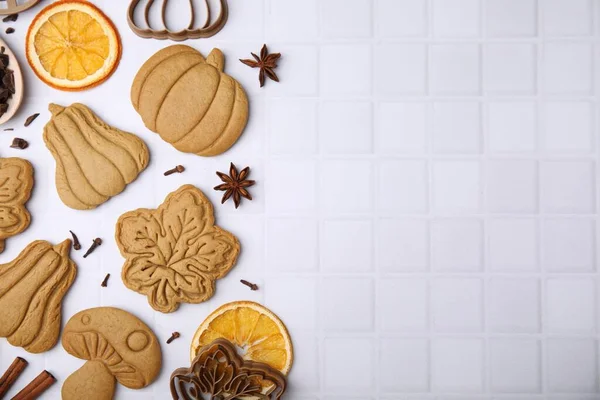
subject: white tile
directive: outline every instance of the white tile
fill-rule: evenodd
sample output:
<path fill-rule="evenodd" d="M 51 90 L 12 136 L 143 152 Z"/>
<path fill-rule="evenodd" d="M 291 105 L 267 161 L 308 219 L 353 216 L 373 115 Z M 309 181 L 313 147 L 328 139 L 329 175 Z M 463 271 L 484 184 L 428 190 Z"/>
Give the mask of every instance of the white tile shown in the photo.
<path fill-rule="evenodd" d="M 427 162 L 418 160 L 408 160 L 402 161 L 391 160 L 379 162 L 378 185 L 377 197 L 379 210 L 388 213 L 425 213 L 428 208 L 428 173 Z"/>
<path fill-rule="evenodd" d="M 486 19 L 487 35 L 493 37 L 526 37 L 535 36 L 537 29 L 537 0 L 486 0 Z"/>
<path fill-rule="evenodd" d="M 288 376 L 288 386 L 289 394 L 296 396 L 296 393 L 307 392 L 314 392 L 318 391 L 319 387 L 321 348 L 319 341 L 313 334 L 303 334 L 295 332 L 293 336 L 294 356 L 293 367 Z"/>
<path fill-rule="evenodd" d="M 429 265 L 429 227 L 426 220 L 410 219 L 386 219 L 379 220 L 377 227 L 377 235 L 376 244 L 377 258 L 381 270 L 388 272 L 419 271 L 426 270 Z"/>
<path fill-rule="evenodd" d="M 597 360 L 597 344 L 595 340 L 591 339 L 558 339 L 548 338 L 546 346 L 547 346 L 546 375 L 548 384 L 548 388 L 551 392 L 558 393 L 596 392 L 598 387 Z"/>
<path fill-rule="evenodd" d="M 320 168 L 320 202 L 326 212 L 333 214 L 356 213 L 363 213 L 370 212 L 372 208 L 372 187 L 373 171 L 372 164 L 366 160 L 328 160 L 322 162 Z M 348 190 L 352 190 L 352 195 L 348 196 Z"/>
<path fill-rule="evenodd" d="M 420 44 L 381 44 L 375 47 L 375 70 L 376 90 L 378 94 L 387 95 L 393 95 L 420 94 L 424 93 L 426 89 L 427 73 L 427 46 Z"/>
<path fill-rule="evenodd" d="M 549 43 L 544 45 L 543 52 L 543 84 L 546 92 L 551 94 L 560 93 L 586 94 L 590 92 L 592 88 L 592 48 L 590 44 L 574 43 L 564 43 Z"/>
<path fill-rule="evenodd" d="M 473 102 L 439 102 L 433 104 L 433 150 L 437 153 L 479 153 L 481 148 L 481 108 L 479 103 Z"/>
<path fill-rule="evenodd" d="M 328 392 L 339 394 L 366 394 L 371 393 L 374 385 L 374 377 L 373 372 L 376 360 L 374 358 L 374 345 L 372 339 L 362 338 L 327 338 L 324 343 L 324 389 Z M 360 362 L 348 362 L 350 353 L 353 360 L 360 360 Z"/>
<path fill-rule="evenodd" d="M 436 37 L 476 37 L 479 33 L 480 23 L 479 19 L 480 9 L 480 0 L 432 0 L 433 27 L 433 32 Z"/>
<path fill-rule="evenodd" d="M 378 296 L 378 310 L 381 330 L 385 332 L 423 332 L 427 330 L 428 324 L 428 295 L 427 282 L 425 279 L 399 278 L 382 278 L 379 282 L 377 290 Z"/>
<path fill-rule="evenodd" d="M 269 149 L 271 154 L 302 154 L 306 155 L 315 154 L 317 147 L 317 103 L 315 100 L 301 99 L 278 99 L 269 101 L 270 112 L 268 113 L 269 123 Z"/>
<path fill-rule="evenodd" d="M 549 102 L 544 104 L 543 109 L 543 127 L 541 144 L 546 151 L 554 153 L 567 153 L 572 152 L 587 153 L 592 150 L 593 136 L 593 113 L 592 104 L 585 102 Z"/>
<path fill-rule="evenodd" d="M 313 160 L 271 160 L 267 172 L 267 178 L 265 184 L 266 188 L 265 190 L 267 206 L 273 211 L 280 212 L 287 212 L 310 211 L 314 209 L 316 204 L 316 162 Z"/>
<path fill-rule="evenodd" d="M 556 333 L 594 333 L 596 324 L 596 291 L 594 281 L 587 279 L 568 279 L 550 279 L 547 281 L 546 298 L 547 320 L 547 328 L 549 332 Z"/>
<path fill-rule="evenodd" d="M 321 33 L 324 38 L 364 38 L 371 36 L 371 14 L 372 2 L 368 0 L 321 0 L 319 3 L 321 7 Z"/>
<path fill-rule="evenodd" d="M 547 161 L 541 163 L 540 169 L 541 179 L 541 206 L 543 211 L 549 213 L 589 213 L 595 211 L 595 190 L 594 185 L 595 181 L 594 164 L 588 161 Z"/>
<path fill-rule="evenodd" d="M 528 160 L 491 160 L 486 163 L 486 194 L 487 210 L 496 213 L 534 213 L 537 209 L 537 162 Z"/>
<path fill-rule="evenodd" d="M 476 219 L 440 219 L 432 222 L 432 250 L 432 264 L 434 269 L 438 271 L 447 271 L 458 272 L 462 271 L 473 272 L 481 270 L 483 263 L 483 230 L 481 221 Z"/>
<path fill-rule="evenodd" d="M 412 37 L 425 35 L 427 31 L 427 0 L 382 0 L 375 2 L 377 9 L 376 15 L 377 19 L 376 28 L 380 36 L 388 38 L 397 37 Z"/>
<path fill-rule="evenodd" d="M 271 40 L 284 41 L 307 41 L 316 40 L 318 35 L 318 0 L 308 0 L 301 2 L 284 2 L 278 1 L 270 2 L 269 12 L 267 14 L 267 35 Z"/>
<path fill-rule="evenodd" d="M 441 338 L 433 340 L 431 349 L 432 353 L 432 388 L 437 391 L 470 393 L 475 392 L 481 392 L 483 388 L 484 371 L 483 366 L 483 343 L 480 339 L 456 338 Z"/>
<path fill-rule="evenodd" d="M 441 278 L 431 281 L 431 312 L 433 316 L 433 324 L 436 332 L 446 332 L 450 333 L 465 332 L 478 332 L 482 331 L 483 325 L 483 313 L 482 282 L 480 279 L 458 278 Z"/>
<path fill-rule="evenodd" d="M 415 339 L 383 338 L 381 341 L 381 352 L 379 368 L 381 372 L 380 378 L 380 384 L 383 392 L 427 392 L 429 384 L 429 347 L 427 339 Z"/>
<path fill-rule="evenodd" d="M 540 393 L 541 385 L 540 352 L 540 345 L 537 340 L 529 339 L 492 339 L 490 342 L 490 386 L 493 392 L 508 393 Z"/>
<path fill-rule="evenodd" d="M 513 153 L 531 152 L 536 149 L 536 140 L 537 118 L 536 104 L 534 102 L 526 101 L 495 102 L 491 101 L 488 107 L 488 125 L 489 149 L 495 153 L 515 152 Z"/>
<path fill-rule="evenodd" d="M 368 95 L 371 91 L 372 51 L 371 47 L 367 45 L 325 45 L 321 46 L 320 61 L 320 86 L 321 94 L 327 96 L 338 95 L 336 96 L 353 95 Z M 351 64 L 347 60 L 352 60 Z"/>
<path fill-rule="evenodd" d="M 594 220 L 588 219 L 548 219 L 542 222 L 542 264 L 547 271 L 560 272 L 589 272 L 595 269 L 596 228 Z"/>
<path fill-rule="evenodd" d="M 488 254 L 488 264 L 492 270 L 502 272 L 530 272 L 538 269 L 538 231 L 535 219 L 525 219 L 508 218 L 504 219 L 495 219 L 488 221 L 486 232 L 487 232 Z"/>
<path fill-rule="evenodd" d="M 476 94 L 480 92 L 480 59 L 479 55 L 480 51 L 479 46 L 475 44 L 436 44 L 430 46 L 430 87 L 432 92 L 436 94 Z"/>
<path fill-rule="evenodd" d="M 301 218 L 293 219 L 284 218 L 280 219 L 270 219 L 267 224 L 267 249 L 266 256 L 268 269 L 274 271 L 313 271 L 317 269 L 318 265 L 318 226 L 317 221 L 306 218 L 300 219 Z"/>
<path fill-rule="evenodd" d="M 319 135 L 321 152 L 325 154 L 363 154 L 372 152 L 373 137 L 372 106 L 370 102 L 325 102 L 320 105 L 319 120 Z"/>
<path fill-rule="evenodd" d="M 372 331 L 374 323 L 374 285 L 372 279 L 362 278 L 327 278 L 323 280 L 322 294 L 323 301 L 320 307 L 322 314 L 322 320 L 324 329 L 328 331 L 344 332 L 357 331 Z"/>
<path fill-rule="evenodd" d="M 317 313 L 317 279 L 297 277 L 289 278 L 267 278 L 265 285 L 265 302 L 267 306 L 281 318 L 289 329 L 296 331 L 307 330 L 312 331 L 316 329 Z M 300 302 L 296 300 L 300 298 L 304 300 Z"/>
<path fill-rule="evenodd" d="M 508 94 L 531 94 L 535 92 L 536 86 L 536 49 L 534 45 L 524 44 L 488 44 L 484 46 L 484 90 L 491 93 Z"/>
<path fill-rule="evenodd" d="M 378 152 L 384 154 L 391 154 L 412 153 L 423 154 L 427 148 L 427 104 L 414 102 L 408 103 L 386 103 L 379 104 L 376 113 L 376 125 L 377 129 L 376 140 L 376 147 Z"/>
<path fill-rule="evenodd" d="M 481 167 L 479 162 L 475 161 L 438 160 L 433 162 L 433 207 L 436 212 L 449 212 L 454 213 L 475 212 L 480 210 L 481 206 Z"/>
<path fill-rule="evenodd" d="M 575 36 L 590 35 L 592 28 L 592 0 L 544 0 L 543 15 L 543 25 L 545 34 L 551 36 Z"/>
<path fill-rule="evenodd" d="M 487 311 L 486 315 L 488 327 L 492 332 L 499 333 L 533 333 L 539 331 L 540 323 L 540 285 L 539 280 L 532 278 L 493 278 L 489 283 L 487 297 Z"/>
<path fill-rule="evenodd" d="M 273 53 L 278 52 L 282 53 L 276 72 L 280 80 L 286 84 L 271 81 L 266 83 L 263 89 L 268 90 L 269 95 L 274 96 L 316 96 L 320 73 L 318 63 L 319 55 L 317 46 L 313 44 L 307 45 L 303 44 L 299 45 L 290 44 L 285 46 L 285 50 L 282 48 L 274 45 L 269 47 L 269 51 Z M 251 83 L 259 87 L 257 80 Z M 259 74 L 255 69 L 252 74 Z"/>
<path fill-rule="evenodd" d="M 372 251 L 373 237 L 371 220 L 325 220 L 322 225 L 320 242 L 321 258 L 321 267 L 323 271 L 332 272 L 367 272 L 371 271 L 373 267 L 372 262 L 373 256 Z"/>

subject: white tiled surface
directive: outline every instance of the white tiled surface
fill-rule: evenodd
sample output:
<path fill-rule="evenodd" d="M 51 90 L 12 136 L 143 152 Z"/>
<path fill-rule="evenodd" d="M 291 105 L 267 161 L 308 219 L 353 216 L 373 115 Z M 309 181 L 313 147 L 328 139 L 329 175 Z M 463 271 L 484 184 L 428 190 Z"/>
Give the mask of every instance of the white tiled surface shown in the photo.
<path fill-rule="evenodd" d="M 227 58 L 226 70 L 247 88 L 252 106 L 250 123 L 239 143 L 225 155 L 208 159 L 178 153 L 145 128 L 127 99 L 131 81 L 142 61 L 169 42 L 138 39 L 125 26 L 126 1 L 95 0 L 118 24 L 126 51 L 118 71 L 104 86 L 81 94 L 60 93 L 44 86 L 27 70 L 28 97 L 18 121 L 42 109 L 42 116 L 27 130 L 15 121 L 16 133 L 32 143 L 25 152 L 7 148 L 14 134 L 0 136 L 1 156 L 25 156 L 36 166 L 36 189 L 29 205 L 34 217 L 32 227 L 9 242 L 0 262 L 11 260 L 32 239 L 62 240 L 71 228 L 88 244 L 94 236 L 105 238 L 105 245 L 85 261 L 75 252 L 80 273 L 64 304 L 65 319 L 80 309 L 100 305 L 117 305 L 133 312 L 152 325 L 162 342 L 176 329 L 184 335 L 170 346 L 164 345 L 164 369 L 157 383 L 139 392 L 118 389 L 118 399 L 166 399 L 171 370 L 186 364 L 190 337 L 207 314 L 222 303 L 242 298 L 263 302 L 280 315 L 289 326 L 297 352 L 288 397 L 293 400 L 600 400 L 598 344 L 599 321 L 597 256 L 598 206 L 598 152 L 600 0 L 230 0 L 230 19 L 223 32 L 211 39 L 185 42 L 207 53 L 213 46 L 222 48 Z M 218 223 L 238 235 L 244 251 L 231 275 L 219 282 L 216 297 L 201 305 L 185 305 L 173 315 L 154 314 L 143 297 L 125 289 L 119 278 L 122 261 L 112 237 L 116 219 L 122 212 L 139 207 L 156 207 L 167 194 L 185 182 L 200 186 L 216 204 Z M 71 211 L 59 202 L 53 183 L 54 163 L 40 138 L 48 102 L 86 102 L 110 123 L 139 134 L 150 146 L 153 163 L 124 193 L 92 212 Z M 254 201 L 235 211 L 231 204 L 220 206 L 214 170 L 226 170 L 229 161 L 252 167 Z M 4 370 L 17 354 L 32 362 L 17 387 L 47 367 L 62 381 L 82 364 L 58 347 L 45 355 L 29 355 L 0 341 L 0 368 Z M 257 73 L 236 61 L 265 43 L 284 54 L 278 72 L 283 82 L 258 89 Z M 35 13 L 26 12 L 15 25 L 17 32 L 5 38 L 21 57 L 26 28 Z M 186 173 L 165 178 L 160 173 L 178 163 L 186 165 Z M 257 282 L 262 290 L 251 293 L 237 281 L 242 278 Z M 98 287 L 106 272 L 113 274 L 107 289 Z M 43 398 L 59 399 L 60 384 Z"/>

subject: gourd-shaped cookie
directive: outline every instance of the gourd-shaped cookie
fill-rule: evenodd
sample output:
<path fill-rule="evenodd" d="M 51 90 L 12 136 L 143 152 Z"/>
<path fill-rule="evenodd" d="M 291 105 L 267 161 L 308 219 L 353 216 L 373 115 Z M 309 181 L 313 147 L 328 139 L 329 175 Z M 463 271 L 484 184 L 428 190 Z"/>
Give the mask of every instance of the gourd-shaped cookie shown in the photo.
<path fill-rule="evenodd" d="M 69 256 L 72 241 L 67 240 L 55 246 L 46 241 L 36 241 L 27 246 L 16 259 L 9 263 L 0 266 L 0 337 L 6 337 L 12 345 L 22 347 L 30 353 L 40 353 L 49 350 L 57 343 L 61 324 L 61 311 L 62 299 L 74 281 L 76 274 L 76 266 Z"/>
<path fill-rule="evenodd" d="M 16 235 L 22 232 L 29 226 L 31 218 L 30 214 L 24 205 L 30 197 L 34 182 L 33 177 L 33 167 L 28 161 L 18 158 L 2 158 L 0 161 L 0 253 L 5 249 L 5 239 Z"/>
<path fill-rule="evenodd" d="M 85 105 L 77 103 L 65 108 L 51 103 L 49 107 L 53 117 L 44 128 L 44 140 L 56 161 L 56 185 L 59 196 L 66 206 L 76 209 L 93 209 L 124 190 L 127 184 L 131 183 L 148 164 L 149 152 L 144 142 L 136 136 L 107 125 L 102 121 Z"/>
<path fill-rule="evenodd" d="M 225 58 L 219 49 L 213 49 L 206 60 L 197 50 L 185 45 L 174 45 L 161 50 L 151 57 L 141 68 L 134 80 L 131 91 L 132 104 L 143 120 L 146 127 L 160 135 L 162 139 L 173 145 L 178 150 L 203 156 L 213 156 L 225 152 L 236 142 L 246 125 L 248 117 L 248 102 L 245 92 L 238 82 L 223 72 Z"/>
<path fill-rule="evenodd" d="M 175 312 L 181 302 L 192 303 L 202 303 L 214 295 L 216 280 L 225 276 L 236 262 L 241 247 L 235 236 L 215 225 L 212 205 L 200 190 L 191 185 L 185 185 L 169 195 L 157 209 L 138 209 L 124 214 L 117 220 L 115 238 L 121 253 L 126 259 L 122 272 L 122 280 L 128 288 L 147 296 L 149 304 L 156 310 L 164 313 Z"/>

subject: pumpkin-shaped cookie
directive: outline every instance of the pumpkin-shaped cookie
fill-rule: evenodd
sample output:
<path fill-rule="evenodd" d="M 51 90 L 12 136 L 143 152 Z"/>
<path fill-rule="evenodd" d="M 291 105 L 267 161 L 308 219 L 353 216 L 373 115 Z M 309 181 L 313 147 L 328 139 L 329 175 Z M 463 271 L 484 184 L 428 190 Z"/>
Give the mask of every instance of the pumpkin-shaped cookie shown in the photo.
<path fill-rule="evenodd" d="M 74 209 L 93 209 L 124 190 L 127 184 L 131 183 L 148 164 L 149 152 L 144 142 L 136 136 L 107 125 L 102 121 L 85 105 L 76 103 L 66 108 L 55 104 L 48 106 L 53 116 L 44 129 L 44 140 L 56 161 L 56 183 L 58 194 L 65 205 Z"/>
<path fill-rule="evenodd" d="M 5 249 L 5 239 L 16 235 L 22 232 L 29 226 L 31 219 L 30 213 L 25 207 L 25 203 L 29 200 L 32 190 L 34 182 L 33 175 L 33 167 L 28 161 L 20 158 L 0 158 L 0 253 Z"/>
<path fill-rule="evenodd" d="M 174 45 L 157 52 L 143 65 L 134 80 L 131 91 L 132 104 L 143 120 L 146 127 L 160 135 L 162 139 L 171 144 L 180 151 L 205 156 L 213 156 L 225 152 L 236 142 L 246 125 L 248 117 L 248 102 L 245 92 L 238 82 L 223 72 L 224 60 L 222 52 L 218 49 L 213 49 L 206 60 L 198 51 L 188 46 Z"/>

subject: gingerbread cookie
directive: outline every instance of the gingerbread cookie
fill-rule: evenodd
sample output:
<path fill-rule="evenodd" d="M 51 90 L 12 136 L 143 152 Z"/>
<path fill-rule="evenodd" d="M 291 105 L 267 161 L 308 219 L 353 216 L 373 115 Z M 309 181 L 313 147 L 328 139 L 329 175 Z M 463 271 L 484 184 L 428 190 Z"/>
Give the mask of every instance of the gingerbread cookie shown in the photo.
<path fill-rule="evenodd" d="M 33 166 L 27 161 L 20 158 L 2 158 L 0 161 L 0 253 L 5 249 L 5 239 L 16 235 L 22 232 L 29 226 L 31 219 L 30 214 L 24 205 L 29 200 L 33 186 Z"/>
<path fill-rule="evenodd" d="M 57 343 L 61 324 L 61 311 L 62 299 L 74 281 L 76 274 L 76 265 L 69 257 L 71 241 L 67 240 L 55 246 L 46 241 L 36 241 L 27 246 L 16 259 L 7 264 L 0 265 L 0 337 L 6 337 L 12 345 L 22 347 L 30 353 L 40 353 L 49 350 Z"/>
<path fill-rule="evenodd" d="M 44 140 L 56 161 L 56 183 L 58 194 L 65 205 L 75 209 L 93 209 L 124 190 L 127 184 L 131 183 L 148 164 L 149 152 L 144 142 L 136 136 L 107 125 L 102 121 L 85 105 L 76 103 L 66 108 L 51 103 L 49 107 L 53 117 L 44 128 Z"/>
<path fill-rule="evenodd" d="M 122 272 L 122 280 L 128 288 L 147 296 L 150 304 L 155 310 L 166 313 L 175 311 L 181 302 L 190 303 L 201 303 L 213 296 L 217 279 L 224 277 L 236 262 L 240 249 L 239 241 L 230 233 L 216 226 L 214 221 L 213 206 L 200 190 L 191 185 L 185 185 L 169 195 L 158 209 L 138 209 L 122 215 L 116 223 L 116 241 L 121 253 L 126 259 Z"/>
<path fill-rule="evenodd" d="M 109 307 L 99 307 L 82 311 L 71 317 L 64 329 L 62 345 L 69 354 L 87 361 L 83 366 L 68 377 L 62 387 L 62 400 L 92 399 L 97 400 L 109 400 L 113 398 L 116 380 L 127 388 L 138 389 L 148 386 L 155 380 L 161 368 L 161 352 L 159 343 L 153 331 L 137 317 L 121 309 Z"/>
<path fill-rule="evenodd" d="M 132 104 L 143 120 L 146 126 L 180 151 L 205 156 L 219 155 L 229 149 L 238 139 L 245 127 L 248 119 L 248 102 L 245 92 L 238 82 L 223 72 L 225 58 L 219 49 L 213 49 L 206 60 L 196 49 L 184 45 L 174 45 L 161 50 L 151 57 L 140 69 L 134 80 L 131 91 Z"/>
<path fill-rule="evenodd" d="M 245 361 L 239 356 L 235 346 L 225 339 L 218 339 L 201 349 L 189 368 L 179 368 L 172 373 L 170 386 L 173 399 L 178 400 L 225 399 L 236 399 L 241 398 L 248 399 L 279 400 L 286 390 L 286 379 L 282 373 L 266 364 L 249 361 Z"/>

